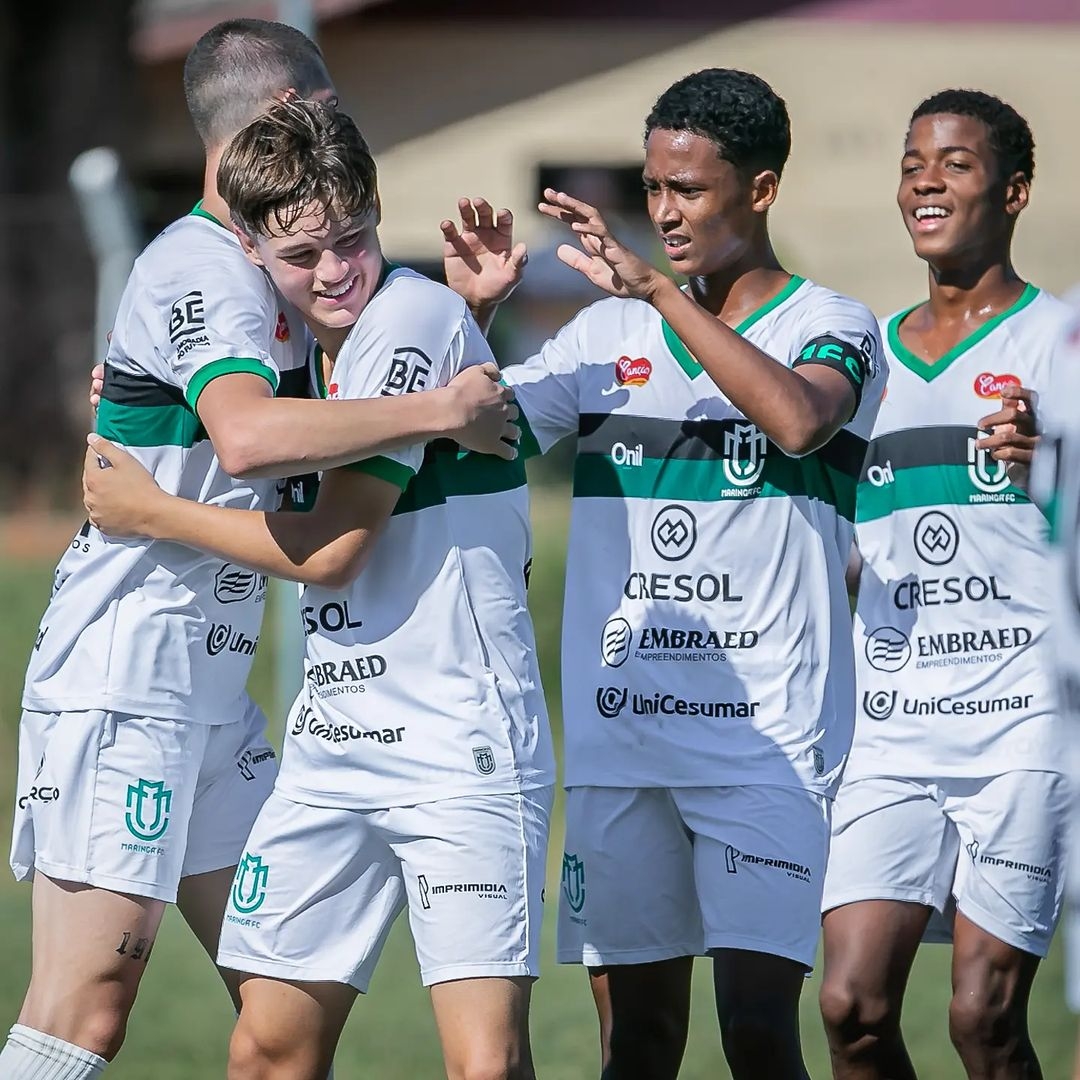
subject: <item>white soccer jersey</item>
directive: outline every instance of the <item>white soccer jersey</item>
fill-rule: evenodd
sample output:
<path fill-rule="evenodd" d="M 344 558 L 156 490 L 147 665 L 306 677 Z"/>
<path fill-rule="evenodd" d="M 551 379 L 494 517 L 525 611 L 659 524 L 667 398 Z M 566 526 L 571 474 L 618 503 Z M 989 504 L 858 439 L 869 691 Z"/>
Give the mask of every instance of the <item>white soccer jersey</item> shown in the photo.
<path fill-rule="evenodd" d="M 41 623 L 26 676 L 22 707 L 39 713 L 97 709 L 211 724 L 238 721 L 244 712 L 239 706 L 258 639 L 266 589 L 266 577 L 180 545 L 156 541 L 108 539 L 86 524 L 57 565 L 52 598 Z M 198 208 L 163 231 L 137 259 L 120 304 L 110 341 L 97 432 L 124 446 L 147 467 L 164 490 L 200 502 L 240 508 L 276 508 L 278 497 L 274 480 L 236 481 L 223 471 L 195 411 L 198 396 L 215 376 L 246 371 L 263 377 L 281 394 L 304 395 L 307 383 L 305 329 L 296 313 L 287 314 L 265 275 L 248 262 L 234 234 Z"/>
<path fill-rule="evenodd" d="M 864 562 L 854 623 L 858 708 L 855 740 L 846 776 L 984 777 L 1015 769 L 1058 770 L 1062 765 L 1055 696 L 1046 672 L 1046 630 L 1049 599 L 1044 517 L 1023 492 L 1010 484 L 1005 465 L 975 447 L 978 418 L 1000 409 L 1000 390 L 1005 384 L 1022 384 L 1046 396 L 1054 384 L 1057 345 L 1069 308 L 1029 285 L 1014 305 L 993 318 L 932 365 L 921 361 L 902 344 L 897 329 L 910 308 L 882 322 L 891 375 L 858 489 L 857 540 Z"/>
<path fill-rule="evenodd" d="M 574 431 L 578 437 L 563 630 L 563 678 L 566 785 L 665 787 L 767 784 L 833 791 L 852 739 L 853 693 L 850 622 L 843 578 L 852 532 L 855 484 L 883 387 L 875 319 L 862 305 L 795 276 L 779 294 L 741 324 L 736 330 L 782 364 L 849 360 L 865 379 L 857 414 L 825 447 L 800 459 L 785 455 L 728 401 L 650 304 L 610 298 L 585 309 L 524 365 L 504 370 L 541 451 Z"/>
<path fill-rule="evenodd" d="M 509 793 L 554 782 L 553 755 L 525 590 L 531 543 L 524 464 L 462 452 L 445 439 L 350 466 L 400 484 L 403 494 L 359 577 L 345 591 L 306 586 L 300 599 L 306 632 L 305 686 L 292 710 L 278 791 L 294 801 L 324 806 L 385 808 L 488 792 Z M 394 268 L 364 310 L 338 355 L 326 393 L 331 398 L 362 398 L 424 390 L 445 384 L 464 367 L 492 360 L 490 349 L 459 296 L 408 269 Z"/>

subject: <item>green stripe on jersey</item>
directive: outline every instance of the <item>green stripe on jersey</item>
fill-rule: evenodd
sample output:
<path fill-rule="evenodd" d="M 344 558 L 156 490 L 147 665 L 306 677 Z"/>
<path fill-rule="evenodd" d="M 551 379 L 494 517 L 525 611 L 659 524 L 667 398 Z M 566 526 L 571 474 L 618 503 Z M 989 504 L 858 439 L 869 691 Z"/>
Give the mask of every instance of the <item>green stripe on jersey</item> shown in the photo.
<path fill-rule="evenodd" d="M 857 496 L 857 521 L 864 522 L 879 519 L 899 510 L 938 505 L 964 506 L 986 504 L 1006 505 L 1027 504 L 1031 501 L 1024 492 L 1010 483 L 1005 469 L 986 452 L 976 450 L 974 443 L 980 434 L 976 428 L 953 425 L 905 429 L 878 436 L 871 441 L 860 477 Z"/>
<path fill-rule="evenodd" d="M 847 431 L 840 431 L 825 447 L 800 459 L 787 456 L 746 420 L 676 420 L 608 414 L 582 414 L 574 480 L 574 497 L 648 498 L 699 501 L 740 501 L 752 498 L 802 496 L 827 502 L 849 521 L 854 519 L 856 482 L 866 449 L 865 441 Z"/>
<path fill-rule="evenodd" d="M 180 389 L 144 374 L 132 374 L 106 364 L 104 381 L 98 413 L 96 430 L 99 434 L 115 442 L 132 447 L 175 446 L 188 448 L 207 436 L 198 419 L 187 404 Z"/>
<path fill-rule="evenodd" d="M 437 440 L 427 445 L 423 465 L 403 493 L 393 511 L 394 515 L 409 513 L 445 503 L 448 497 L 495 494 L 526 486 L 525 464 L 521 456 L 511 462 L 492 456 L 468 452 L 462 457 L 459 446 L 451 440 Z"/>

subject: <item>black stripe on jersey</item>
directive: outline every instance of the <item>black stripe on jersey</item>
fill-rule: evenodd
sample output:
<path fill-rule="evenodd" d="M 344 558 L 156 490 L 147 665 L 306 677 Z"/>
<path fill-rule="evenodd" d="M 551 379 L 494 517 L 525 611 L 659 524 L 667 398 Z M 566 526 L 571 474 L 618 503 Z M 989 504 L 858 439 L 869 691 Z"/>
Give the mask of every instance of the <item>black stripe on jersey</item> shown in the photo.
<path fill-rule="evenodd" d="M 280 371 L 276 396 L 286 398 L 308 398 L 313 396 L 309 368 L 304 366 Z"/>
<path fill-rule="evenodd" d="M 748 421 L 733 419 L 673 420 L 622 414 L 586 413 L 579 418 L 578 454 L 610 455 L 614 444 L 619 443 L 631 448 L 642 446 L 644 457 L 663 460 L 705 460 L 720 461 L 732 455 L 727 445 L 739 446 Z M 867 441 L 842 428 L 830 442 L 814 453 L 823 462 L 854 479 L 859 475 L 866 452 Z M 771 443 L 774 453 L 783 453 Z"/>
<path fill-rule="evenodd" d="M 866 471 L 873 466 L 884 466 L 888 461 L 894 470 L 934 465 L 951 464 L 968 465 L 968 440 L 977 436 L 978 432 L 974 426 L 928 426 L 899 430 L 875 437 L 871 441 L 860 480 L 867 480 Z"/>
<path fill-rule="evenodd" d="M 106 365 L 102 393 L 102 398 L 115 404 L 128 407 L 149 408 L 180 406 L 188 412 L 192 412 L 180 387 L 168 384 L 146 374 L 134 374 L 120 370 L 110 365 Z"/>

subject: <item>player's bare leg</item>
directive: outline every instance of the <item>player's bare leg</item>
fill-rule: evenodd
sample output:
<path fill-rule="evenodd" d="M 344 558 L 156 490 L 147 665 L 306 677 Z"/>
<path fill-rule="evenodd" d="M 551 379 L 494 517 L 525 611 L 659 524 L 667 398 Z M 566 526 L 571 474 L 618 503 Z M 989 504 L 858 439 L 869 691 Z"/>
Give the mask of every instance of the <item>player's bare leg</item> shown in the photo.
<path fill-rule="evenodd" d="M 955 923 L 952 974 L 953 994 L 949 1011 L 950 1036 L 963 1062 L 969 1080 L 1037 1080 L 1043 1076 L 1028 1033 L 1027 1014 L 1029 996 L 1040 958 L 1006 944 L 983 930 L 958 912 Z"/>
<path fill-rule="evenodd" d="M 916 1075 L 903 1042 L 900 1023 L 902 1001 L 911 968 L 932 909 L 921 905 L 883 899 L 848 904 L 831 910 L 824 917 L 824 975 L 819 998 L 829 1044 L 835 1080 L 915 1080 Z"/>
<path fill-rule="evenodd" d="M 187 924 L 210 958 L 215 964 L 221 927 L 235 873 L 235 866 L 182 878 L 178 886 L 177 907 Z M 217 968 L 238 1014 L 241 1008 L 240 984 L 249 976 L 230 969 Z"/>
<path fill-rule="evenodd" d="M 243 979 L 241 989 L 242 1009 L 230 1043 L 228 1080 L 323 1080 L 328 1074 L 341 1032 L 358 992 L 352 986 L 333 982 L 292 982 L 250 975 Z"/>
<path fill-rule="evenodd" d="M 607 969 L 603 968 L 588 968 L 591 990 L 598 1015 L 601 1056 L 601 1072 L 609 1065 L 611 1054 L 612 1007 Z"/>
<path fill-rule="evenodd" d="M 429 989 L 449 1080 L 535 1080 L 529 1036 L 528 1018 L 531 990 L 534 979 L 528 977 L 500 978 L 493 977 L 458 980 L 434 985 Z"/>
<path fill-rule="evenodd" d="M 54 880 L 39 872 L 34 876 L 32 903 L 32 975 L 18 1023 L 84 1048 L 111 1062 L 124 1042 L 126 1024 L 166 906 L 163 901 L 113 892 L 81 884 Z"/>
<path fill-rule="evenodd" d="M 808 1080 L 801 1049 L 798 1003 L 806 973 L 805 966 L 789 959 L 747 950 L 721 949 L 713 953 L 717 1013 L 726 1058 L 734 1080 L 752 1080 L 766 1076 L 778 1080 Z"/>
<path fill-rule="evenodd" d="M 603 1080 L 673 1080 L 678 1074 L 686 1045 L 689 1023 L 692 957 L 682 957 L 645 964 L 608 966 L 607 970 L 611 1009 L 610 1057 L 603 1073 Z"/>

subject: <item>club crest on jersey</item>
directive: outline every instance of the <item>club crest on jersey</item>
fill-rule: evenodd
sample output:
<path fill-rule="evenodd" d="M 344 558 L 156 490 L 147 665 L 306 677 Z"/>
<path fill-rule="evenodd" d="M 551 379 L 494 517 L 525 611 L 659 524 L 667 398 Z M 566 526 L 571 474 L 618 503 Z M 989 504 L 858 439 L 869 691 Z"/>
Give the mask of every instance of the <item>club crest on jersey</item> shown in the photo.
<path fill-rule="evenodd" d="M 763 472 L 767 450 L 767 437 L 751 423 L 736 423 L 733 429 L 724 433 L 724 449 L 723 468 L 726 477 L 731 484 L 740 487 L 749 487 L 758 483 Z"/>
<path fill-rule="evenodd" d="M 974 379 L 974 391 L 978 397 L 986 399 L 1001 399 L 1002 391 L 1006 386 L 1021 386 L 1021 380 L 1013 374 L 1009 373 L 997 375 L 990 372 L 983 372 Z"/>
<path fill-rule="evenodd" d="M 291 334 L 288 320 L 284 312 L 279 312 L 275 332 L 275 339 L 280 343 L 285 343 L 290 340 Z"/>
<path fill-rule="evenodd" d="M 232 903 L 235 909 L 244 914 L 255 913 L 265 900 L 269 871 L 269 867 L 263 863 L 262 856 L 245 853 L 237 868 L 231 894 Z"/>
<path fill-rule="evenodd" d="M 633 359 L 624 355 L 619 358 L 615 365 L 615 378 L 618 386 L 643 386 L 649 381 L 652 371 L 652 364 L 647 358 L 641 357 Z"/>
<path fill-rule="evenodd" d="M 977 448 L 975 438 L 968 437 L 967 444 L 968 475 L 973 485 L 980 490 L 989 493 L 1003 491 L 1010 483 L 1006 462 L 995 460 L 990 450 Z"/>

